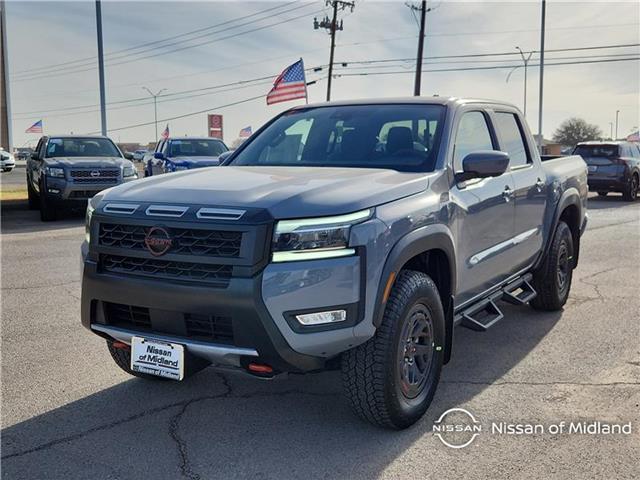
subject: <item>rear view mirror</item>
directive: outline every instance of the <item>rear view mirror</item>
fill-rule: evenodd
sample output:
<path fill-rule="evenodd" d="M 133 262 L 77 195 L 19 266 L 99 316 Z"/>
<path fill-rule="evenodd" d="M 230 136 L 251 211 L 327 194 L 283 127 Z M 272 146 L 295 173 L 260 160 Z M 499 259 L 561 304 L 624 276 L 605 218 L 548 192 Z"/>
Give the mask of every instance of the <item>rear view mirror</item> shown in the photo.
<path fill-rule="evenodd" d="M 163 160 L 165 159 L 165 155 L 161 152 L 155 152 L 153 156 L 154 156 L 155 159 L 159 160 Z"/>
<path fill-rule="evenodd" d="M 124 154 L 123 154 L 125 159 L 132 160 L 133 158 L 133 154 L 129 152 L 124 152 Z"/>
<path fill-rule="evenodd" d="M 229 150 L 229 151 L 224 152 L 218 156 L 218 160 L 220 164 L 222 164 L 232 155 L 233 151 Z"/>
<path fill-rule="evenodd" d="M 501 175 L 507 170 L 509 163 L 509 154 L 499 151 L 477 151 L 469 154 L 464 158 L 462 163 L 464 172 L 456 174 L 457 181 L 464 181 L 476 178 L 483 178 L 496 177 Z"/>
<path fill-rule="evenodd" d="M 33 160 L 38 160 L 39 158 L 38 153 L 34 152 L 30 154 L 30 158 Z"/>

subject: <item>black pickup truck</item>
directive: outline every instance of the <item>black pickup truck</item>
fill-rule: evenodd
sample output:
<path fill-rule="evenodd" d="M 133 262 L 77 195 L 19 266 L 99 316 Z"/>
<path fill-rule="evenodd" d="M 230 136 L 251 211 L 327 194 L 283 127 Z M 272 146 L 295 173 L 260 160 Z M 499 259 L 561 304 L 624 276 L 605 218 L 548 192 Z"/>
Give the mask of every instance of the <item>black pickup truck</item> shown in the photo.
<path fill-rule="evenodd" d="M 87 200 L 104 189 L 133 180 L 138 179 L 137 169 L 131 161 L 132 154 L 123 154 L 110 138 L 99 136 L 43 136 L 39 141 L 35 150 L 27 161 L 26 176 L 29 205 L 30 209 L 39 209 L 42 222 L 55 220 L 58 210 L 63 207 L 80 207 L 85 208 Z"/>
<path fill-rule="evenodd" d="M 418 420 L 433 399 L 443 366 L 454 352 L 454 326 L 459 324 L 483 332 L 503 318 L 499 301 L 557 311 L 565 305 L 579 256 L 581 236 L 586 227 L 587 166 L 579 155 L 541 161 L 522 114 L 512 105 L 494 101 L 435 98 L 406 98 L 305 105 L 288 110 L 269 122 L 226 159 L 223 166 L 148 178 L 95 195 L 87 208 L 87 237 L 83 245 L 82 324 L 105 339 L 115 363 L 131 375 L 180 380 L 206 364 L 242 371 L 258 377 L 340 368 L 347 397 L 357 414 L 378 425 L 403 429 Z"/>

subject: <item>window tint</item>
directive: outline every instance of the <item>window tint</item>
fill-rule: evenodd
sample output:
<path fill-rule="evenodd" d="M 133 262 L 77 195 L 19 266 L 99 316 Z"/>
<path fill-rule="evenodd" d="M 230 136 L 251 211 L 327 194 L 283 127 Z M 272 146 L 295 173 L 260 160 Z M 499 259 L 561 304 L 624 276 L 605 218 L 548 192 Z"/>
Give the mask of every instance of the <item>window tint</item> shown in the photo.
<path fill-rule="evenodd" d="M 455 172 L 462 172 L 462 162 L 465 156 L 473 152 L 480 150 L 494 150 L 490 132 L 484 114 L 480 112 L 469 112 L 464 114 L 458 126 L 454 149 L 454 158 L 453 163 Z"/>
<path fill-rule="evenodd" d="M 232 165 L 268 165 L 385 168 L 408 171 L 430 171 L 434 169 L 439 135 L 442 124 L 441 119 L 445 109 L 439 105 L 366 105 L 362 106 L 334 106 L 294 110 L 279 117 L 234 157 Z"/>
<path fill-rule="evenodd" d="M 110 140 L 102 138 L 50 138 L 46 148 L 46 158 L 61 157 L 120 157 L 121 155 L 115 146 Z"/>
<path fill-rule="evenodd" d="M 611 145 L 602 144 L 598 145 L 578 145 L 574 150 L 573 155 L 579 155 L 585 158 L 594 157 L 601 157 L 605 158 L 616 157 L 618 156 L 619 147 L 616 145 Z"/>
<path fill-rule="evenodd" d="M 517 119 L 514 114 L 505 112 L 498 112 L 496 115 L 496 127 L 500 135 L 501 145 L 501 150 L 507 152 L 510 158 L 510 168 L 526 165 L 529 161 L 528 153 L 522 133 Z"/>
<path fill-rule="evenodd" d="M 177 156 L 204 156 L 215 157 L 226 151 L 226 147 L 222 142 L 215 140 L 178 139 L 170 141 L 169 151 L 168 156 L 174 157 Z"/>

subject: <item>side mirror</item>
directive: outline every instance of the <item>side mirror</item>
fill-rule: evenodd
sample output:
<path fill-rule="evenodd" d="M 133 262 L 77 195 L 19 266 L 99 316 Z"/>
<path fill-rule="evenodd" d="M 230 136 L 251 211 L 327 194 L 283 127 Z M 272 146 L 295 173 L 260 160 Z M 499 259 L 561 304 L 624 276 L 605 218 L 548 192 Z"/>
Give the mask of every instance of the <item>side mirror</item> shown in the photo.
<path fill-rule="evenodd" d="M 161 152 L 155 152 L 153 155 L 154 158 L 158 160 L 163 160 L 165 159 L 165 155 Z"/>
<path fill-rule="evenodd" d="M 133 160 L 133 154 L 129 152 L 124 152 L 124 158 L 129 160 Z"/>
<path fill-rule="evenodd" d="M 233 153 L 234 152 L 230 150 L 224 152 L 218 156 L 218 160 L 220 165 L 224 164 L 224 163 Z"/>
<path fill-rule="evenodd" d="M 34 152 L 30 154 L 30 158 L 33 160 L 38 160 L 39 158 L 38 153 Z"/>
<path fill-rule="evenodd" d="M 478 151 L 471 153 L 464 157 L 462 164 L 464 172 L 456 174 L 456 180 L 460 182 L 476 178 L 482 178 L 497 177 L 503 174 L 507 170 L 509 163 L 509 154 L 499 151 Z"/>

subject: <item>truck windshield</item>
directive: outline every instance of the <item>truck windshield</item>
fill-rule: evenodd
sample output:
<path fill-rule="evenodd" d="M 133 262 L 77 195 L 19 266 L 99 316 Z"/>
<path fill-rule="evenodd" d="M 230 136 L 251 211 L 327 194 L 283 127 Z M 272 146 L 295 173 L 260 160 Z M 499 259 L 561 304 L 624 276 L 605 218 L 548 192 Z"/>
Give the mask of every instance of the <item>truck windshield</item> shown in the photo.
<path fill-rule="evenodd" d="M 120 153 L 114 144 L 109 139 L 103 138 L 50 138 L 47 144 L 46 158 L 63 157 L 121 157 Z"/>
<path fill-rule="evenodd" d="M 406 105 L 389 105 L 336 106 L 307 108 L 287 112 L 278 118 L 259 134 L 233 158 L 231 165 L 242 166 L 306 166 L 384 168 L 406 171 L 430 171 L 434 170 L 445 107 L 438 105 L 420 104 Z"/>
<path fill-rule="evenodd" d="M 172 157 L 179 156 L 203 156 L 216 157 L 228 150 L 222 142 L 215 140 L 175 139 L 170 141 L 168 156 Z"/>

